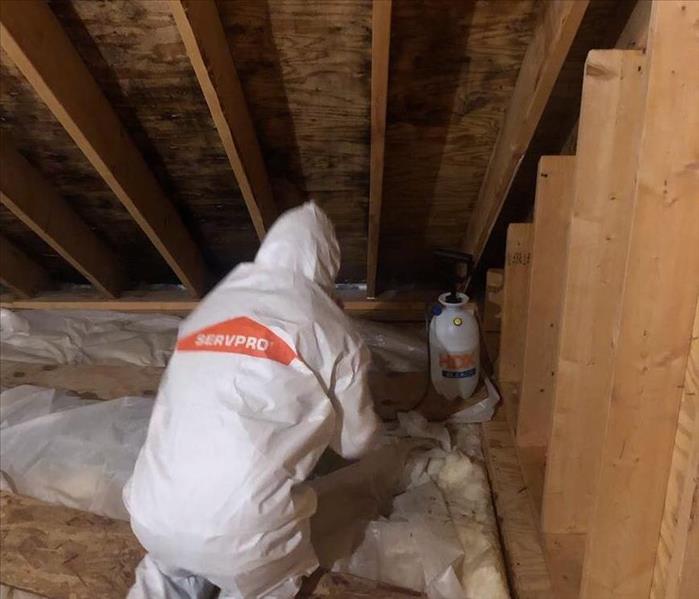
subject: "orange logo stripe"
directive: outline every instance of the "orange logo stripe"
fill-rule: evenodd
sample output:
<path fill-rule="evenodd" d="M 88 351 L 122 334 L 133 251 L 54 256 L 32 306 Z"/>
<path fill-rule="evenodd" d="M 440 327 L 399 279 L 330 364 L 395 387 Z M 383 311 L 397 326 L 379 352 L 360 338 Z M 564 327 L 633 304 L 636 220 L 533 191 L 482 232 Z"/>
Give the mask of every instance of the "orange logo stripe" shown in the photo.
<path fill-rule="evenodd" d="M 184 337 L 178 341 L 176 347 L 176 351 L 204 351 L 240 354 L 272 360 L 286 365 L 290 364 L 297 356 L 294 350 L 282 339 L 268 328 L 247 317 L 239 317 L 206 327 Z"/>

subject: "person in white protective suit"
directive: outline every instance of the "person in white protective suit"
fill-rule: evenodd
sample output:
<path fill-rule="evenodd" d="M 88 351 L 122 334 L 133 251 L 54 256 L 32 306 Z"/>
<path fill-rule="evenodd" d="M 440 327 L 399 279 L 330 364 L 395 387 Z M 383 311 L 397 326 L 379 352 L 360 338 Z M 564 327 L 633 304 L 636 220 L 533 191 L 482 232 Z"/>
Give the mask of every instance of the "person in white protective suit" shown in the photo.
<path fill-rule="evenodd" d="M 136 570 L 136 581 L 128 596 L 132 599 L 208 597 L 219 586 L 222 598 L 294 597 L 303 576 L 311 573 L 318 565 L 310 540 L 309 519 L 316 509 L 316 494 L 303 483 L 328 445 L 345 458 L 357 458 L 372 446 L 379 425 L 367 387 L 368 350 L 332 296 L 341 255 L 330 219 L 313 203 L 308 203 L 283 214 L 267 233 L 253 263 L 239 264 L 201 303 L 181 325 L 175 350 L 161 382 L 145 442 L 123 494 L 134 532 L 148 553 Z"/>

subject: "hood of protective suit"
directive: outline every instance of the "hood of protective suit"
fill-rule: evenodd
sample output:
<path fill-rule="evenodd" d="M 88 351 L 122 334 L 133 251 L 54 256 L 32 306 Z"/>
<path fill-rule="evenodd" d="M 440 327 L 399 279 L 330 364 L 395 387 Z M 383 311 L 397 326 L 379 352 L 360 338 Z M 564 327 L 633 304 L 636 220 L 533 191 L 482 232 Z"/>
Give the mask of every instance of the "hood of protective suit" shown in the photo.
<path fill-rule="evenodd" d="M 268 267 L 286 269 L 299 273 L 329 291 L 333 289 L 340 265 L 340 251 L 333 225 L 325 213 L 314 202 L 308 202 L 281 215 L 267 233 L 255 258 L 255 263 Z"/>

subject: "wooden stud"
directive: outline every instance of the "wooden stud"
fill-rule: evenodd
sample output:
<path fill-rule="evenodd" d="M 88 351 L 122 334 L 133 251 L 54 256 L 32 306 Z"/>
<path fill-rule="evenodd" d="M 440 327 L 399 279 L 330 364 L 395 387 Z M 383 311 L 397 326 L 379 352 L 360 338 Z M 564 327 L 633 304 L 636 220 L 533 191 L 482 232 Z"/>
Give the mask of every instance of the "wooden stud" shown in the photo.
<path fill-rule="evenodd" d="M 264 161 L 224 30 L 214 0 L 171 0 L 170 5 L 172 13 L 230 163 L 258 236 L 261 240 L 278 215 Z"/>
<path fill-rule="evenodd" d="M 501 329 L 503 303 L 504 269 L 494 268 L 486 271 L 486 295 L 484 303 L 483 326 L 483 330 L 487 332 L 499 332 Z"/>
<path fill-rule="evenodd" d="M 634 8 L 626 24 L 616 43 L 615 48 L 623 50 L 633 49 L 638 50 L 645 50 L 647 45 L 648 29 L 652 0 L 637 0 Z M 563 154 L 575 154 L 575 150 L 578 132 L 579 122 L 576 122 L 572 128 L 564 143 L 560 153 Z"/>
<path fill-rule="evenodd" d="M 527 486 L 523 478 L 513 437 L 507 422 L 500 416 L 489 422 L 484 423 L 482 428 L 484 453 L 492 488 L 503 540 L 504 556 L 510 568 L 510 578 L 515 596 L 522 599 L 553 599 L 558 597 L 553 589 L 542 543 Z"/>
<path fill-rule="evenodd" d="M 201 295 L 207 288 L 207 271 L 200 252 L 184 225 L 174 206 L 166 197 L 148 166 L 48 5 L 42 0 L 4 0 L 0 14 L 0 37 L 3 48 L 78 146 L 129 212 L 185 286 L 195 295 Z"/>
<path fill-rule="evenodd" d="M 558 348 L 552 418 L 546 424 L 551 427 L 541 527 L 548 532 L 586 532 L 594 497 L 596 476 L 611 386 L 611 364 L 619 318 L 630 227 L 629 213 L 633 210 L 636 162 L 644 102 L 645 78 L 645 58 L 640 51 L 603 50 L 590 52 L 585 67 L 576 170 L 575 193 L 568 245 L 562 316 Z"/>
<path fill-rule="evenodd" d="M 383 184 L 387 101 L 390 46 L 391 18 L 392 0 L 373 1 L 372 8 L 372 54 L 371 77 L 371 141 L 369 218 L 367 258 L 367 297 L 376 296 L 376 282 L 377 276 Z"/>
<path fill-rule="evenodd" d="M 532 223 L 514 223 L 509 226 L 507 234 L 507 242 L 501 330 L 499 377 L 500 382 L 509 382 L 520 383 L 522 379 L 524 349 L 531 262 Z"/>
<path fill-rule="evenodd" d="M 550 0 L 543 5 L 543 12 L 523 61 L 507 112 L 495 145 L 483 180 L 478 198 L 473 208 L 463 245 L 464 250 L 474 255 L 475 262 L 479 261 L 496 220 L 505 200 L 523 157 L 533 136 L 555 83 L 588 5 L 589 0 Z"/>
<path fill-rule="evenodd" d="M 111 300 L 100 297 L 91 290 L 80 290 L 71 289 L 53 291 L 28 299 L 19 299 L 11 297 L 0 296 L 0 307 L 11 309 L 78 310 L 113 310 L 127 312 L 163 312 L 188 313 L 198 305 L 198 301 L 190 298 L 180 290 L 165 289 L 126 291 L 121 294 L 120 298 Z M 356 317 L 362 317 L 380 320 L 389 320 L 419 322 L 423 322 L 426 305 L 425 301 L 413 300 L 348 299 L 344 303 L 344 311 Z"/>
<path fill-rule="evenodd" d="M 568 234 L 572 216 L 573 198 L 575 191 L 575 156 L 543 156 L 539 163 L 533 226 L 532 259 L 528 300 L 522 384 L 517 424 L 517 443 L 521 446 L 546 446 L 550 431 L 558 342 L 564 292 Z"/>
<path fill-rule="evenodd" d="M 627 599 L 649 596 L 659 535 L 692 330 L 699 291 L 699 112 L 696 108 L 699 91 L 699 38 L 697 34 L 699 3 L 684 0 L 653 2 L 648 43 L 648 86 L 637 172 L 635 210 L 629 215 L 631 234 L 618 338 L 613 363 L 613 386 L 601 461 L 597 494 L 588 534 L 580 599 Z"/>
<path fill-rule="evenodd" d="M 0 235 L 0 282 L 22 298 L 30 298 L 40 291 L 48 287 L 50 279 L 48 273 L 2 235 Z"/>
<path fill-rule="evenodd" d="M 2 164 L 0 171 L 0 197 L 1 203 L 85 277 L 101 292 L 110 297 L 116 297 L 123 286 L 125 276 L 116 257 L 85 224 L 69 205 L 28 161 L 18 152 L 4 134 L 0 139 L 0 160 Z"/>
<path fill-rule="evenodd" d="M 699 588 L 699 474 L 699 303 L 695 315 L 691 346 L 687 365 L 669 479 L 654 571 L 651 599 L 691 599 Z"/>

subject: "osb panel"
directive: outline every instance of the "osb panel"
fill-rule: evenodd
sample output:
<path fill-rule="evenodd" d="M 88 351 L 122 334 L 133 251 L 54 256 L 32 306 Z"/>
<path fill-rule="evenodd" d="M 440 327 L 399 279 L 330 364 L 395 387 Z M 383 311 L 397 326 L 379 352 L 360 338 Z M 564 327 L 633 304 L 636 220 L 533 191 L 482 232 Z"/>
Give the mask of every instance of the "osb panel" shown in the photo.
<path fill-rule="evenodd" d="M 384 284 L 431 277 L 434 263 L 429 251 L 436 247 L 458 247 L 479 188 L 526 49 L 531 38 L 537 7 L 533 0 L 512 0 L 460 2 L 449 0 L 427 0 L 423 2 L 393 2 L 393 13 L 389 80 L 388 119 L 384 189 L 384 206 L 381 235 L 380 272 Z"/>
<path fill-rule="evenodd" d="M 85 279 L 57 254 L 43 241 L 13 216 L 13 214 L 0 203 L 0 231 L 19 249 L 31 259 L 44 268 L 51 276 L 54 281 L 66 281 L 76 283 L 86 283 Z"/>
<path fill-rule="evenodd" d="M 266 162 L 275 196 L 281 207 L 290 207 L 307 198 L 315 199 L 329 214 L 336 226 L 342 249 L 343 262 L 340 280 L 359 281 L 366 277 L 366 241 L 368 198 L 370 73 L 371 47 L 371 0 L 325 0 L 321 3 L 302 0 L 224 0 L 217 3 Z"/>
<path fill-rule="evenodd" d="M 2 563 L 1 582 L 22 589 L 30 590 L 55 599 L 123 598 L 133 581 L 133 571 L 144 552 L 132 533 L 128 522 L 117 521 L 69 508 L 53 506 L 28 498 L 0 492 L 0 555 Z"/>
<path fill-rule="evenodd" d="M 37 96 L 5 52 L 0 52 L 0 134 L 11 136 L 19 150 L 45 177 L 107 245 L 113 248 L 123 260 L 127 270 L 134 280 L 174 281 L 174 276 L 145 235 L 133 221 L 128 213 L 45 105 Z M 3 208 L 0 212 L 0 226 L 13 241 L 29 255 L 41 259 L 41 263 L 57 279 L 73 282 L 84 282 L 83 278 L 24 225 Z"/>
<path fill-rule="evenodd" d="M 257 239 L 238 187 L 171 14 L 168 3 L 160 0 L 62 0 L 52 2 L 51 6 L 80 54 L 139 148 L 166 193 L 180 210 L 191 232 L 205 252 L 205 257 L 215 271 L 223 274 L 239 261 L 250 259 L 257 248 Z"/>
<path fill-rule="evenodd" d="M 1 562 L 0 583 L 55 599 L 122 599 L 134 581 L 134 570 L 144 552 L 131 530 L 128 522 L 114 520 L 71 508 L 49 504 L 26 497 L 0 492 L 0 556 Z M 393 599 L 424 596 L 419 593 L 338 573 L 326 573 L 318 570 L 305 581 L 298 596 L 303 598 L 360 599 L 371 597 Z"/>
<path fill-rule="evenodd" d="M 532 31 L 537 4 L 535 0 L 394 1 L 392 29 L 383 221 L 381 235 L 380 274 L 383 285 L 434 278 L 430 250 L 435 247 L 456 247 L 461 239 Z M 218 0 L 219 9 L 270 176 L 276 200 L 283 209 L 309 198 L 317 199 L 335 222 L 343 252 L 342 282 L 365 279 L 370 125 L 371 0 Z M 52 8 L 142 152 L 169 197 L 175 202 L 213 269 L 220 273 L 254 255 L 258 243 L 229 165 L 166 2 L 159 0 L 51 0 Z M 3 94 L 3 127 L 17 132 L 19 146 L 126 261 L 138 278 L 149 282 L 173 282 L 173 276 L 88 163 L 22 79 L 5 66 L 2 73 L 13 92 Z"/>

